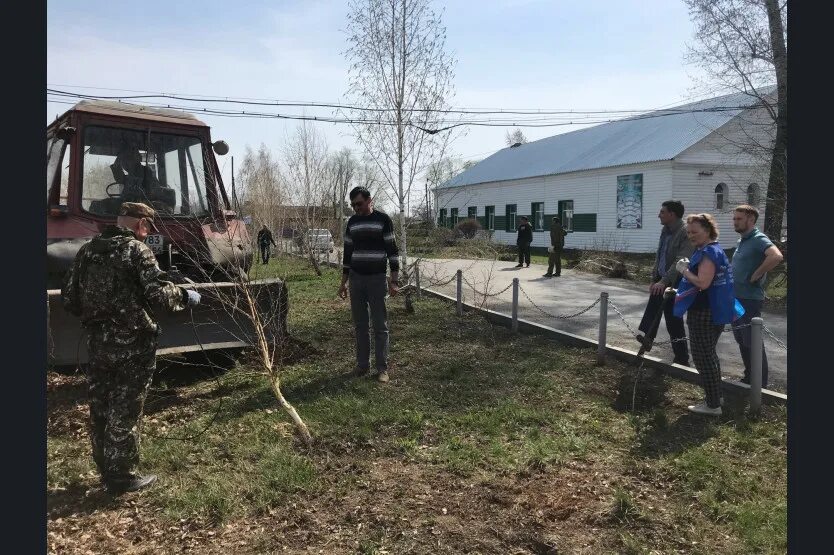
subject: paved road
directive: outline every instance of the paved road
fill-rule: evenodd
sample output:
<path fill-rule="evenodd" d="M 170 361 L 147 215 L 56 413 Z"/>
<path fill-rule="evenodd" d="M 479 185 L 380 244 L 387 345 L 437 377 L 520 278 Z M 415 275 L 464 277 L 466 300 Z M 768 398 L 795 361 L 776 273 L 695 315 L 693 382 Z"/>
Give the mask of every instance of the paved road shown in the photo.
<path fill-rule="evenodd" d="M 542 313 L 569 315 L 580 311 L 598 299 L 601 291 L 609 292 L 609 322 L 606 343 L 637 351 L 640 346 L 623 321 L 610 306 L 615 305 L 622 313 L 626 321 L 635 331 L 641 319 L 648 295 L 647 288 L 622 279 L 614 279 L 574 270 L 563 270 L 561 278 L 542 278 L 546 266 L 533 264 L 528 268 L 514 269 L 515 262 L 498 262 L 482 260 L 456 260 L 426 259 L 420 264 L 422 285 L 454 297 L 456 289 L 456 283 L 431 286 L 452 278 L 458 269 L 462 270 L 465 279 L 463 293 L 465 302 L 476 304 L 507 314 L 511 313 L 512 288 L 497 296 L 485 298 L 473 291 L 472 285 L 480 292 L 497 293 L 512 283 L 514 276 L 520 279 L 519 317 L 593 339 L 597 338 L 599 310 L 597 305 L 582 315 L 569 319 L 556 319 Z M 769 363 L 770 389 L 786 392 L 787 352 L 765 334 L 765 347 Z M 718 350 L 723 375 L 727 377 L 741 377 L 743 369 L 737 345 L 731 332 L 725 331 L 719 340 Z M 787 346 L 787 319 L 784 312 L 765 312 L 763 316 L 765 326 Z M 671 345 L 655 345 L 650 354 L 670 362 L 673 357 Z M 656 341 L 662 342 L 670 339 L 662 321 Z M 542 309 L 536 309 L 524 292 Z"/>

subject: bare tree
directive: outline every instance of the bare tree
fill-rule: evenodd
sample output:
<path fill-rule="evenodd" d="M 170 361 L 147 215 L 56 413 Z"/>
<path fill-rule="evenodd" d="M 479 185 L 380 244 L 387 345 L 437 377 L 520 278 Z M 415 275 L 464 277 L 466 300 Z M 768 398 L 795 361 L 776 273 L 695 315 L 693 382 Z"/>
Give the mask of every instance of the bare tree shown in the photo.
<path fill-rule="evenodd" d="M 339 151 L 332 154 L 328 163 L 328 178 L 331 198 L 330 199 L 332 210 L 334 220 L 341 221 L 346 212 L 346 201 L 347 195 L 357 177 L 359 170 L 359 163 L 354 156 L 352 151 L 349 148 L 345 147 Z"/>
<path fill-rule="evenodd" d="M 303 121 L 286 141 L 284 149 L 285 162 L 292 195 L 296 202 L 303 210 L 303 218 L 304 232 L 322 227 L 323 223 L 331 215 L 327 209 L 328 201 L 328 148 L 325 140 L 308 121 Z M 303 245 L 308 252 L 310 262 L 317 275 L 321 275 L 314 244 Z"/>
<path fill-rule="evenodd" d="M 257 152 L 247 146 L 245 157 L 238 171 L 238 180 L 241 184 L 243 192 L 242 197 L 244 209 L 253 219 L 257 224 L 266 225 L 274 232 L 280 229 L 283 223 L 281 207 L 288 201 L 287 185 L 278 160 L 274 159 L 271 151 L 262 143 Z"/>
<path fill-rule="evenodd" d="M 300 438 L 308 447 L 313 441 L 309 429 L 292 404 L 284 397 L 281 387 L 281 377 L 291 345 L 287 324 L 288 300 L 286 281 L 274 278 L 266 279 L 253 279 L 250 272 L 240 270 L 247 264 L 247 249 L 242 248 L 248 234 L 242 221 L 212 217 L 211 225 L 212 233 L 206 234 L 202 227 L 181 227 L 176 232 L 166 229 L 166 220 L 162 219 L 157 223 L 183 259 L 188 276 L 171 266 L 168 277 L 180 283 L 193 280 L 198 283 L 190 285 L 202 294 L 201 305 L 211 309 L 194 313 L 199 315 L 191 324 L 201 351 L 214 339 L 212 329 L 222 325 L 225 335 L 250 346 L 250 367 L 256 374 L 265 378 L 275 399 L 290 418 Z M 262 145 L 257 154 L 248 148 L 242 172 L 248 186 L 245 190 L 251 201 L 247 206 L 256 207 L 264 221 L 271 221 L 274 216 L 266 212 L 267 207 L 279 208 L 280 204 L 266 204 L 258 190 L 278 192 L 283 191 L 277 167 L 266 147 Z M 203 242 L 207 243 L 208 255 L 188 247 Z M 205 352 L 208 367 L 215 365 Z"/>
<path fill-rule="evenodd" d="M 767 192 L 764 231 L 774 241 L 781 241 L 783 220 L 787 198 L 787 47 L 786 30 L 787 0 L 780 4 L 778 0 L 685 0 L 696 28 L 696 44 L 689 46 L 688 59 L 703 68 L 714 84 L 721 88 L 741 91 L 757 99 L 768 115 L 773 132 L 750 135 L 746 145 L 751 154 L 765 157 L 770 167 Z M 775 96 L 772 86 L 775 81 Z"/>
<path fill-rule="evenodd" d="M 407 264 L 406 204 L 413 183 L 429 163 L 441 156 L 448 144 L 451 134 L 441 122 L 453 92 L 454 60 L 445 50 L 445 29 L 438 14 L 431 9 L 429 0 L 354 0 L 350 3 L 347 57 L 350 63 L 350 83 L 347 95 L 353 105 L 372 110 L 356 111 L 355 136 L 377 168 L 399 208 L 398 228 L 400 252 L 404 268 Z"/>
<path fill-rule="evenodd" d="M 508 146 L 512 146 L 516 144 L 524 144 L 529 142 L 525 135 L 523 133 L 521 129 L 517 128 L 512 131 L 513 132 L 507 131 L 505 136 L 505 140 Z"/>

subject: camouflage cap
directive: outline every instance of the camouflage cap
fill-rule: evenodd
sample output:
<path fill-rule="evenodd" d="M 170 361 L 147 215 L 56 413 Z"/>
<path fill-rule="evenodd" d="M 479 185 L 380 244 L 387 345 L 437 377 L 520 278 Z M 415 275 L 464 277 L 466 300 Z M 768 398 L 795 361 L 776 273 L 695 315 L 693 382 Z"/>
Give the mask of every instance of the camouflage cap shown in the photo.
<path fill-rule="evenodd" d="M 119 210 L 119 216 L 127 216 L 137 218 L 145 218 L 149 220 L 154 231 L 158 231 L 155 225 L 156 210 L 143 203 L 131 202 L 123 202 Z"/>

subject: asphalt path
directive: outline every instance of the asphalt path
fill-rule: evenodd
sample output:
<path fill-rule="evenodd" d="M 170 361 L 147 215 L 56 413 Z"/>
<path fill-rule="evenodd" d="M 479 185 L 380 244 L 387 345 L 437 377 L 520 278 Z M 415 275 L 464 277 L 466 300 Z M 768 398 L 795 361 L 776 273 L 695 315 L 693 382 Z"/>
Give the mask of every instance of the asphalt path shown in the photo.
<path fill-rule="evenodd" d="M 641 347 L 634 336 L 642 317 L 648 297 L 648 288 L 623 279 L 615 279 L 576 270 L 562 270 L 561 277 L 545 278 L 546 266 L 533 264 L 528 268 L 515 268 L 515 262 L 456 259 L 423 259 L 420 263 L 421 286 L 452 296 L 456 295 L 456 282 L 445 283 L 460 269 L 464 272 L 463 297 L 465 302 L 507 314 L 511 314 L 513 278 L 518 277 L 520 282 L 519 305 L 519 317 L 588 338 L 597 339 L 600 307 L 594 306 L 580 315 L 568 318 L 558 318 L 555 316 L 571 316 L 584 310 L 595 302 L 603 290 L 609 293 L 607 343 L 636 351 Z M 765 311 L 762 316 L 765 326 L 785 347 L 781 347 L 773 337 L 765 333 L 764 338 L 770 373 L 768 388 L 787 393 L 787 318 L 785 312 Z M 723 376 L 731 379 L 743 376 L 743 366 L 737 345 L 731 331 L 725 331 L 720 337 L 717 348 Z M 670 362 L 674 358 L 664 322 L 661 322 L 655 344 L 649 354 Z"/>

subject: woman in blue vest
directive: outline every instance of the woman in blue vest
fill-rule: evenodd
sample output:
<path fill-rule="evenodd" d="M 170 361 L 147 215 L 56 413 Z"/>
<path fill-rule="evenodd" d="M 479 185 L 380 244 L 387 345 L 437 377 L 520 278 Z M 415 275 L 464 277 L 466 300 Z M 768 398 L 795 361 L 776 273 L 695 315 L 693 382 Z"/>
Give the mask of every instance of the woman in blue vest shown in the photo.
<path fill-rule="evenodd" d="M 709 214 L 689 215 L 686 220 L 688 238 L 695 248 L 692 259 L 680 259 L 675 267 L 683 276 L 678 289 L 673 310 L 675 316 L 682 317 L 686 312 L 690 346 L 695 366 L 701 377 L 706 396 L 705 402 L 688 407 L 691 412 L 714 416 L 721 415 L 721 374 L 719 358 L 716 352 L 716 345 L 725 325 L 736 319 L 737 315 L 733 290 L 733 280 L 730 262 L 718 242 L 719 231 L 714 217 Z"/>

